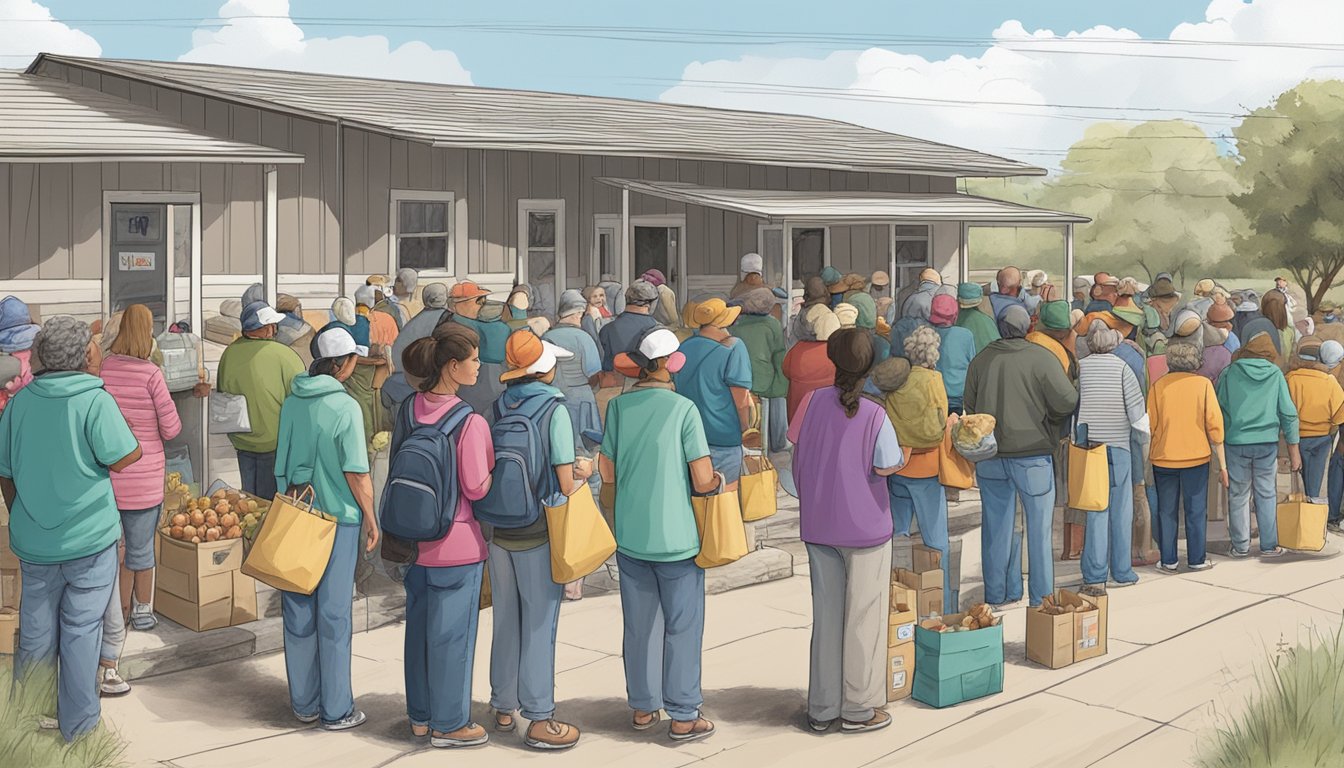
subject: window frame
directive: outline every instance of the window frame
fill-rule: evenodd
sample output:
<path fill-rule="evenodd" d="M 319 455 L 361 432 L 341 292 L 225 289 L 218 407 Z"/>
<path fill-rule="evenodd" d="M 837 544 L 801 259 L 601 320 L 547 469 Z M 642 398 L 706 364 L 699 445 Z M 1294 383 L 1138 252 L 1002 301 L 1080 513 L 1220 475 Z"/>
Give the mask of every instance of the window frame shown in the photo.
<path fill-rule="evenodd" d="M 819 223 L 811 223 L 804 221 L 788 221 L 785 228 L 789 243 L 788 257 L 789 261 L 789 280 L 794 283 L 793 288 L 803 288 L 801 276 L 793 274 L 792 263 L 796 258 L 794 250 L 794 230 L 803 230 L 818 229 L 823 231 L 823 269 L 832 266 L 831 231 L 831 224 Z"/>
<path fill-rule="evenodd" d="M 446 269 L 417 270 L 423 283 L 424 279 L 454 279 L 458 271 L 455 244 L 457 225 L 456 216 L 455 193 L 449 191 L 393 189 L 390 194 L 388 234 L 389 238 L 389 274 L 394 276 L 401 267 L 399 263 L 399 241 L 402 236 L 399 230 L 399 204 L 403 202 L 422 203 L 442 203 L 446 206 L 445 223 L 448 229 L 444 235 L 446 239 Z M 438 233 L 408 233 L 406 237 L 437 237 Z"/>

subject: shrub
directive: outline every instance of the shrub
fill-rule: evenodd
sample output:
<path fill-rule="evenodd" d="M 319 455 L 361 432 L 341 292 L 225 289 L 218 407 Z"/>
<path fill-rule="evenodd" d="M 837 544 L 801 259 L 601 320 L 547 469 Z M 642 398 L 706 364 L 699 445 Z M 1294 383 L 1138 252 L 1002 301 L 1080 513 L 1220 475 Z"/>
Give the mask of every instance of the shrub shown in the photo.
<path fill-rule="evenodd" d="M 73 744 L 66 744 L 59 731 L 38 729 L 38 718 L 56 713 L 55 671 L 34 671 L 22 685 L 14 682 L 11 658 L 0 659 L 0 755 L 2 764 L 38 768 L 122 768 L 125 744 L 119 735 L 105 723 Z"/>

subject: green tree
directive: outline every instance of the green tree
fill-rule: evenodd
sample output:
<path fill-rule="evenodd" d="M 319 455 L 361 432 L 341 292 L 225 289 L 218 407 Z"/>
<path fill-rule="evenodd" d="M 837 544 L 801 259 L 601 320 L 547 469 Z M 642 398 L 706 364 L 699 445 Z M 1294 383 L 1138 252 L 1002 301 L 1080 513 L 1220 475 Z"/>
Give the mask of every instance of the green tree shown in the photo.
<path fill-rule="evenodd" d="M 1281 95 L 1273 105 L 1256 110 L 1233 130 L 1242 160 L 1236 170 L 1247 190 L 1231 199 L 1245 213 L 1251 231 L 1237 241 L 1238 252 L 1265 267 L 1287 269 L 1307 295 L 1308 311 L 1313 313 L 1344 267 L 1344 81 L 1306 81 Z"/>

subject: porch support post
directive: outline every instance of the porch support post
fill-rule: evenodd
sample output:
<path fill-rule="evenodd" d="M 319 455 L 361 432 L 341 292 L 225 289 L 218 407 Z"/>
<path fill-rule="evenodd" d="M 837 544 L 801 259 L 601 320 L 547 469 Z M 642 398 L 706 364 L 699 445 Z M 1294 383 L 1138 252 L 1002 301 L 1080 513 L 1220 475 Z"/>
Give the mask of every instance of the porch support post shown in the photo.
<path fill-rule="evenodd" d="M 277 256 L 278 242 L 278 168 L 274 165 L 265 165 L 264 242 L 262 260 L 262 282 L 267 303 L 273 307 L 276 303 L 278 288 L 277 284 L 278 276 Z"/>
<path fill-rule="evenodd" d="M 1072 287 L 1074 275 L 1074 223 L 1067 223 L 1065 226 L 1065 285 L 1062 292 L 1072 300 Z"/>
<path fill-rule="evenodd" d="M 894 300 L 896 293 L 895 286 L 899 284 L 899 277 L 897 273 L 896 260 L 896 224 L 894 221 L 888 224 L 888 275 L 890 282 L 888 286 L 888 291 Z"/>
<path fill-rule="evenodd" d="M 959 260 L 959 282 L 969 282 L 969 261 L 968 244 L 969 222 L 963 221 L 960 226 L 960 238 L 958 254 Z"/>
<path fill-rule="evenodd" d="M 784 287 L 787 297 L 783 313 L 785 329 L 787 328 L 793 306 L 793 284 L 794 280 L 793 269 L 793 251 L 791 230 L 789 221 L 785 219 L 780 222 L 782 226 L 782 242 Z"/>
<path fill-rule="evenodd" d="M 621 260 L 620 269 L 621 285 L 628 287 L 630 283 L 631 271 L 631 243 L 632 233 L 630 223 L 630 191 L 628 187 L 622 187 L 621 217 L 622 235 L 620 239 L 621 245 Z"/>

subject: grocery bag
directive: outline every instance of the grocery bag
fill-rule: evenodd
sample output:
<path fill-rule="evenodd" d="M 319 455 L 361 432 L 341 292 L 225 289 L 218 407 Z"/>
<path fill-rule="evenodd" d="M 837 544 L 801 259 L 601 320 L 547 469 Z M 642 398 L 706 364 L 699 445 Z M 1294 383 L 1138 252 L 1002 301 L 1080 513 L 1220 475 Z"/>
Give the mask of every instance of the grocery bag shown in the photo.
<path fill-rule="evenodd" d="M 242 567 L 244 573 L 278 590 L 310 595 L 316 589 L 326 569 L 332 553 L 336 531 L 335 519 L 315 509 L 312 487 L 308 487 L 296 497 L 280 493 L 276 495 Z"/>
<path fill-rule="evenodd" d="M 746 455 L 743 460 L 743 468 L 739 483 L 739 494 L 741 506 L 741 514 L 743 522 L 754 522 L 768 518 L 777 513 L 777 486 L 778 474 L 768 455 Z"/>
<path fill-rule="evenodd" d="M 1110 472 L 1106 445 L 1089 443 L 1086 438 L 1086 425 L 1080 425 L 1078 437 L 1068 445 L 1067 499 L 1069 508 L 1091 512 L 1105 511 L 1109 505 Z"/>
<path fill-rule="evenodd" d="M 558 506 L 545 506 L 544 511 L 548 528 L 552 579 L 556 584 L 564 584 L 581 579 L 597 570 L 616 550 L 616 541 L 594 500 L 590 488 L 586 483 L 581 485 Z"/>
<path fill-rule="evenodd" d="M 1309 551 L 1321 551 L 1325 546 L 1327 516 L 1328 508 L 1326 504 L 1316 502 L 1304 495 L 1301 487 L 1300 474 L 1292 473 L 1292 490 L 1286 500 L 1280 502 L 1277 507 L 1278 544 L 1284 548 Z"/>
<path fill-rule="evenodd" d="M 947 429 L 939 449 L 939 463 L 938 476 L 940 484 L 948 488 L 959 490 L 966 490 L 972 488 L 975 482 L 975 472 L 974 465 L 957 450 L 954 444 L 954 429 Z"/>
<path fill-rule="evenodd" d="M 729 564 L 745 556 L 748 552 L 745 529 L 737 490 L 705 496 L 693 496 L 691 500 L 702 548 L 694 561 L 700 568 L 711 568 Z"/>
<path fill-rule="evenodd" d="M 225 393 L 215 390 L 208 396 L 208 406 L 209 434 L 219 434 L 248 433 L 252 430 L 245 396 Z"/>

